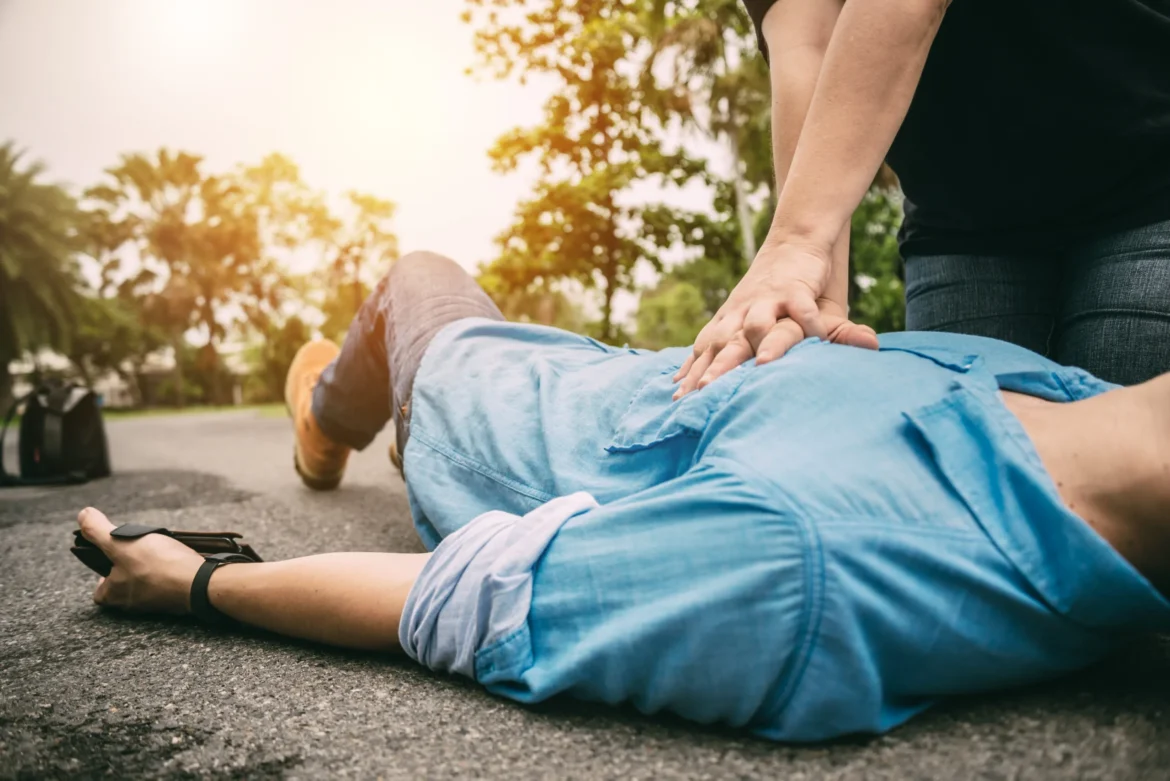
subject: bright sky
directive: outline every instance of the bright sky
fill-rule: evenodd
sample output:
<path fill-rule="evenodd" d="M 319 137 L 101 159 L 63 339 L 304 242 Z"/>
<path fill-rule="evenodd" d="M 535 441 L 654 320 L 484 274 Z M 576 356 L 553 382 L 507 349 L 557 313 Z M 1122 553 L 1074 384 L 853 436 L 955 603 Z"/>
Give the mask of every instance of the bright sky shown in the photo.
<path fill-rule="evenodd" d="M 425 248 L 448 254 L 470 268 L 494 255 L 492 237 L 508 225 L 516 201 L 527 193 L 530 181 L 525 175 L 504 177 L 491 171 L 485 152 L 497 136 L 514 125 L 537 122 L 546 90 L 472 78 L 463 73 L 474 61 L 470 29 L 459 21 L 463 0 L 0 0 L 0 143 L 10 139 L 47 164 L 51 179 L 80 188 L 97 180 L 123 151 L 152 151 L 164 145 L 205 155 L 209 170 L 224 170 L 278 150 L 291 156 L 310 185 L 336 196 L 351 188 L 370 192 L 399 204 L 396 226 L 403 251 Z"/>

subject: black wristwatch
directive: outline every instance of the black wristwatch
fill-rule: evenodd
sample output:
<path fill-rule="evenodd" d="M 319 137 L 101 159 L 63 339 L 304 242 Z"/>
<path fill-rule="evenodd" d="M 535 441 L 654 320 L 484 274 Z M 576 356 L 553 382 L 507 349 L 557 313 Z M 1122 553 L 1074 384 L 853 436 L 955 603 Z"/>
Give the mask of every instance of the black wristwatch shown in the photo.
<path fill-rule="evenodd" d="M 202 622 L 215 626 L 226 626 L 236 623 L 233 619 L 219 611 L 211 604 L 208 594 L 208 586 L 212 573 L 221 566 L 232 563 L 252 563 L 254 560 L 244 555 L 236 553 L 223 553 L 205 556 L 204 562 L 196 573 L 191 586 L 190 597 L 191 613 Z"/>

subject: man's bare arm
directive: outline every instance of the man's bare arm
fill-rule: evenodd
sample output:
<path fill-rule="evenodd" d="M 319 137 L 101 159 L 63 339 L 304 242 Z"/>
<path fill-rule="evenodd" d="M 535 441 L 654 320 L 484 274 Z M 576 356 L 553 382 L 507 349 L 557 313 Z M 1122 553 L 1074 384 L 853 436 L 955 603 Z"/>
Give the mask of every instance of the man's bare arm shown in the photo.
<path fill-rule="evenodd" d="M 215 569 L 208 586 L 208 599 L 216 609 L 235 620 L 288 636 L 344 647 L 365 650 L 399 650 L 398 627 L 409 591 L 431 554 L 360 553 L 325 554 L 277 562 L 232 564 Z M 151 534 L 134 541 L 113 540 L 109 534 L 115 527 L 103 513 L 88 507 L 79 514 L 79 524 L 85 537 L 102 549 L 113 565 L 110 575 L 101 580 L 94 594 L 95 603 L 136 612 L 189 614 L 191 583 L 204 560 L 202 556 L 171 537 Z"/>
<path fill-rule="evenodd" d="M 211 604 L 221 612 L 239 621 L 285 635 L 348 648 L 367 650 L 399 650 L 398 630 L 403 608 L 411 587 L 428 558 L 428 554 L 409 554 L 348 552 L 317 555 L 272 563 L 228 565 L 217 569 L 210 580 L 208 594 Z"/>

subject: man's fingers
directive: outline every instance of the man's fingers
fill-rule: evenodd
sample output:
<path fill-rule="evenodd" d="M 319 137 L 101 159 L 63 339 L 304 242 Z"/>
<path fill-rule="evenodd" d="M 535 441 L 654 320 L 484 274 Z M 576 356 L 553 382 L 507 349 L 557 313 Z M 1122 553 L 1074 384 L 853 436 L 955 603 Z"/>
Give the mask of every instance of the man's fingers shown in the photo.
<path fill-rule="evenodd" d="M 87 507 L 78 514 L 78 522 L 83 536 L 109 556 L 115 545 L 112 540 L 110 533 L 115 527 L 103 513 L 91 507 Z"/>
<path fill-rule="evenodd" d="M 108 604 L 109 591 L 108 578 L 102 576 L 99 580 L 93 595 L 93 600 L 95 604 L 104 605 Z"/>
<path fill-rule="evenodd" d="M 763 364 L 777 359 L 781 357 L 797 344 L 807 338 L 804 329 L 792 319 L 786 318 L 778 321 L 761 343 L 757 352 L 757 364 Z"/>
<path fill-rule="evenodd" d="M 104 607 L 123 608 L 127 607 L 127 600 L 131 587 L 124 575 L 115 570 L 108 576 L 100 579 L 93 596 L 94 603 Z"/>
<path fill-rule="evenodd" d="M 754 352 L 746 337 L 741 333 L 739 337 L 731 341 L 716 355 L 706 371 L 699 380 L 698 388 L 702 389 L 719 377 L 737 367 L 751 358 Z"/>
<path fill-rule="evenodd" d="M 695 360 L 687 374 L 682 380 L 673 397 L 674 401 L 697 389 L 699 380 L 706 372 L 714 357 L 715 353 L 713 348 L 708 348 L 699 358 Z"/>

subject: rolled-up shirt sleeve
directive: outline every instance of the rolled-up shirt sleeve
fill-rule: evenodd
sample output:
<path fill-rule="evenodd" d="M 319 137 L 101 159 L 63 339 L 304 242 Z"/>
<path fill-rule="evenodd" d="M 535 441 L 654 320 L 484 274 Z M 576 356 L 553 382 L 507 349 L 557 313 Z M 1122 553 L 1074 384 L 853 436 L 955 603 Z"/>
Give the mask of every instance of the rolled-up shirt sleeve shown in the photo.
<path fill-rule="evenodd" d="M 461 674 L 475 679 L 475 651 L 493 644 L 525 622 L 531 597 L 531 570 L 561 526 L 570 519 L 599 505 L 588 493 L 580 492 L 550 501 L 522 517 L 498 511 L 483 514 L 444 540 L 421 573 L 406 603 L 399 627 L 400 644 L 407 655 L 432 670 Z"/>
<path fill-rule="evenodd" d="M 411 591 L 400 625 L 400 643 L 407 654 L 431 669 L 469 676 L 496 693 L 526 703 L 565 693 L 584 700 L 630 704 L 646 713 L 667 711 L 704 723 L 719 722 L 770 733 L 803 664 L 816 613 L 807 595 L 816 581 L 812 529 L 774 509 L 774 501 L 756 481 L 744 480 L 731 463 L 703 463 L 672 480 L 600 507 L 586 492 L 558 498 L 522 516 L 499 512 L 483 514 L 441 542 Z"/>

